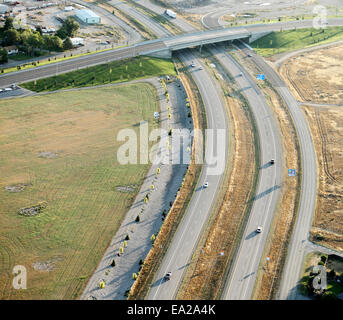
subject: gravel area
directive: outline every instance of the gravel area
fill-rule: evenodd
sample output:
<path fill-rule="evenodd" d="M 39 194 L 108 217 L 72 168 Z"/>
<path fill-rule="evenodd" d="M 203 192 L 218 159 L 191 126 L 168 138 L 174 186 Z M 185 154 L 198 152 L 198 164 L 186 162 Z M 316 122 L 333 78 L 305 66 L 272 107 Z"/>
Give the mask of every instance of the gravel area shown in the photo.
<path fill-rule="evenodd" d="M 162 224 L 162 213 L 164 209 L 168 212 L 171 203 L 175 200 L 176 194 L 181 183 L 187 168 L 187 164 L 170 164 L 152 165 L 138 194 L 133 204 L 122 223 L 118 231 L 112 240 L 103 257 L 89 281 L 80 299 L 91 300 L 121 300 L 126 299 L 125 292 L 130 289 L 134 281 L 132 277 L 133 273 L 137 273 L 139 269 L 139 261 L 145 258 L 152 246 L 151 238 L 152 234 L 157 234 Z M 169 92 L 170 102 L 168 103 L 164 94 L 164 90 L 159 81 L 155 80 L 149 80 L 157 89 L 160 102 L 161 113 L 160 114 L 162 128 L 168 130 L 170 126 L 174 129 L 179 128 L 184 128 L 193 129 L 192 124 L 190 120 L 187 116 L 188 112 L 186 106 L 186 94 L 182 86 L 180 88 L 175 81 L 166 85 Z M 122 247 L 127 233 L 131 239 L 127 241 L 127 246 L 119 258 L 118 256 L 119 248 Z M 148 203 L 144 204 L 144 198 L 150 189 L 152 182 L 155 187 L 150 194 Z M 103 280 L 106 286 L 100 290 L 99 283 Z M 134 221 L 139 213 L 141 218 L 140 222 Z M 155 177 L 158 166 L 162 171 Z M 162 149 L 167 147 L 161 141 L 160 147 Z M 168 119 L 168 112 L 172 113 L 172 118 Z M 115 267 L 110 265 L 115 258 Z M 144 213 L 140 213 L 144 206 Z M 170 105 L 171 111 L 167 110 Z"/>

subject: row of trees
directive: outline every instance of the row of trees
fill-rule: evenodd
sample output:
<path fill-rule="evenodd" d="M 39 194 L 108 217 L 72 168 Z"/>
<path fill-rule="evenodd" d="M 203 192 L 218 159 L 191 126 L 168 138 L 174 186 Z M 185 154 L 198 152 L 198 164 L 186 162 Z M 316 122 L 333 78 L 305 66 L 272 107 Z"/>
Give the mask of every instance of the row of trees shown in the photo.
<path fill-rule="evenodd" d="M 56 33 L 55 35 L 43 35 L 42 29 L 40 26 L 36 28 L 36 31 L 26 28 L 16 30 L 13 25 L 13 18 L 9 17 L 5 20 L 4 27 L 0 30 L 1 46 L 8 46 L 15 45 L 17 46 L 28 55 L 33 56 L 38 48 L 40 51 L 41 49 L 49 51 L 62 51 L 71 49 L 73 47 L 70 38 L 71 37 L 75 36 L 80 27 L 78 23 L 73 17 L 68 17 L 64 22 L 60 29 Z M 0 62 L 5 62 L 2 60 L 7 60 L 7 54 L 4 54 L 5 49 L 0 49 Z"/>

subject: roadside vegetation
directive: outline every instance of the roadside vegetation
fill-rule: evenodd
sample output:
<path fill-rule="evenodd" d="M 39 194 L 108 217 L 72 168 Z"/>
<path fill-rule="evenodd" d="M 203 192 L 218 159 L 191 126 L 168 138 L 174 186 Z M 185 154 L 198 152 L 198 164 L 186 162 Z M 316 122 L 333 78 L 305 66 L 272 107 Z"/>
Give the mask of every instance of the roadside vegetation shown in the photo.
<path fill-rule="evenodd" d="M 175 75 L 175 69 L 173 64 L 170 60 L 146 57 L 139 57 L 116 61 L 105 64 L 82 69 L 59 75 L 22 84 L 21 86 L 25 88 L 36 92 L 49 91 L 53 91 L 61 89 L 66 89 L 99 85 L 112 83 L 116 83 L 163 75 Z"/>
<path fill-rule="evenodd" d="M 306 260 L 304 266 L 304 272 L 299 285 L 299 291 L 305 296 L 318 300 L 338 300 L 339 296 L 342 300 L 343 296 L 343 258 L 335 255 L 329 255 L 316 252 L 307 255 Z M 327 285 L 326 289 L 317 289 L 313 284 L 314 280 L 321 272 L 314 272 L 313 269 L 316 265 L 324 267 L 326 271 Z"/>
<path fill-rule="evenodd" d="M 148 170 L 150 165 L 120 165 L 117 161 L 117 149 L 123 143 L 116 141 L 117 132 L 123 128 L 133 129 L 139 134 L 137 124 L 143 120 L 149 121 L 149 129 L 157 128 L 158 124 L 153 118 L 153 114 L 159 108 L 155 88 L 148 83 L 138 83 L 113 87 L 113 86 L 47 94 L 39 96 L 14 99 L 4 99 L 0 101 L 0 157 L 1 161 L 0 186 L 0 224 L 0 299 L 76 299 L 81 293 L 88 279 L 92 274 L 133 201 Z M 26 290 L 13 290 L 12 285 L 12 269 L 17 263 L 27 268 L 28 280 Z"/>
<path fill-rule="evenodd" d="M 35 31 L 28 28 L 15 29 L 13 25 L 13 20 L 12 16 L 5 19 L 4 26 L 0 29 L 1 47 L 12 46 L 16 46 L 21 54 L 20 58 L 23 58 L 25 53 L 26 58 L 43 55 L 52 51 L 57 52 L 63 52 L 61 51 L 72 49 L 72 44 L 70 38 L 71 37 L 75 36 L 79 28 L 78 22 L 73 17 L 68 17 L 63 23 L 60 29 L 56 33 L 55 35 L 42 35 L 42 28 L 38 26 Z M 4 48 L 1 48 L 0 59 L 0 63 L 4 63 L 8 61 L 8 55 L 4 53 L 4 49 L 7 52 Z M 18 70 L 21 68 L 18 65 Z"/>
<path fill-rule="evenodd" d="M 292 51 L 316 45 L 337 41 L 343 39 L 343 27 L 326 27 L 328 28 L 318 30 L 314 28 L 310 28 L 286 30 L 277 32 L 273 32 L 255 41 L 250 44 L 258 54 L 265 57 L 269 57 L 276 54 Z"/>

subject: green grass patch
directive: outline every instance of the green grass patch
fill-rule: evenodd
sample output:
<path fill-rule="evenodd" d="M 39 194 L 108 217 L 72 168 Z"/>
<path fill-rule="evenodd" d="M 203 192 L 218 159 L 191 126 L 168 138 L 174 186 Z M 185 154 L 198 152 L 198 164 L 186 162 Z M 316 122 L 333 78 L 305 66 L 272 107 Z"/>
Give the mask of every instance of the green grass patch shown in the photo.
<path fill-rule="evenodd" d="M 149 168 L 149 164 L 140 164 L 120 165 L 117 160 L 117 150 L 125 142 L 118 142 L 116 137 L 120 129 L 131 128 L 139 135 L 139 122 L 143 120 L 149 121 L 150 131 L 159 126 L 153 118 L 153 112 L 159 110 L 156 89 L 148 83 L 137 83 L 114 87 L 96 88 L 14 99 L 2 99 L 0 103 L 0 299 L 76 299 L 82 291 L 87 280 L 96 267 L 111 239 L 118 229 L 123 218 L 132 203 Z M 12 289 L 13 267 L 19 264 L 26 267 L 28 278 L 26 291 Z M 36 205 L 41 202 L 45 202 L 47 206 L 36 216 L 23 216 L 18 214 L 18 210 Z M 136 186 L 132 192 L 122 192 L 118 186 Z M 20 192 L 9 192 L 6 187 L 25 186 Z M 46 157 L 41 155 L 48 152 L 56 157 Z M 37 265 L 44 268 L 37 271 Z M 51 269 L 45 270 L 48 265 Z"/>
<path fill-rule="evenodd" d="M 99 85 L 111 83 L 115 83 L 163 75 L 175 75 L 175 69 L 171 60 L 146 57 L 137 57 L 104 64 L 82 69 L 44 79 L 34 81 L 22 84 L 21 86 L 25 88 L 36 92 L 49 91 L 55 91 L 55 90 Z"/>
<path fill-rule="evenodd" d="M 312 28 L 307 28 L 295 30 L 288 30 L 277 32 L 273 32 L 251 43 L 251 45 L 259 55 L 266 57 L 281 53 L 297 50 L 304 48 L 336 41 L 343 39 L 343 27 L 326 27 L 328 28 L 319 30 Z"/>

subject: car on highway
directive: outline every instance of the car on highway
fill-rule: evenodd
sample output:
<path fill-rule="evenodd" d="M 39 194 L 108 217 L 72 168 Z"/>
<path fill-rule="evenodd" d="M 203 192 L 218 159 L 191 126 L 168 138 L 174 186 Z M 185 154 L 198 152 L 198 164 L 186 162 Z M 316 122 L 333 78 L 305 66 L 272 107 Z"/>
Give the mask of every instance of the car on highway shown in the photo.
<path fill-rule="evenodd" d="M 203 184 L 203 188 L 207 188 L 208 186 L 208 182 L 206 182 Z"/>
<path fill-rule="evenodd" d="M 190 66 L 193 68 L 195 67 L 195 63 L 193 61 Z"/>
<path fill-rule="evenodd" d="M 239 76 L 243 76 L 243 73 L 241 72 L 240 71 Z"/>
<path fill-rule="evenodd" d="M 171 272 L 167 272 L 164 278 L 166 281 L 170 280 L 171 278 L 172 273 Z"/>
<path fill-rule="evenodd" d="M 273 159 L 271 159 L 270 162 L 271 165 L 275 164 L 275 160 Z"/>
<path fill-rule="evenodd" d="M 263 227 L 259 226 L 258 227 L 256 230 L 257 233 L 261 233 L 262 232 L 262 228 Z"/>

